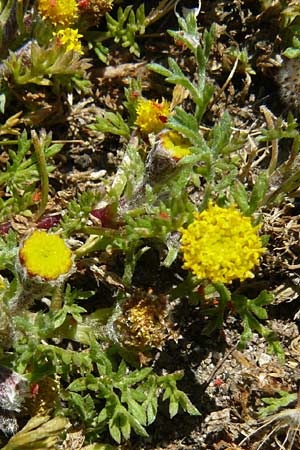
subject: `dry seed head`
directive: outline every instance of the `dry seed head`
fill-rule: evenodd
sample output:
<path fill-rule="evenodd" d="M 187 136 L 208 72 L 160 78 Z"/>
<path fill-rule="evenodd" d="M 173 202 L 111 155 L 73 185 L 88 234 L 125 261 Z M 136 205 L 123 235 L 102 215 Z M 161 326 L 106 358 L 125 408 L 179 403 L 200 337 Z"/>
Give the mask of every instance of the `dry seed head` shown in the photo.
<path fill-rule="evenodd" d="M 143 351 L 146 349 L 157 348 L 161 348 L 168 339 L 176 339 L 177 335 L 173 328 L 172 323 L 169 318 L 169 310 L 166 297 L 162 295 L 156 296 L 151 293 L 146 293 L 138 291 L 129 298 L 125 300 L 122 306 L 122 313 L 116 320 L 115 325 L 119 338 L 123 345 Z"/>
<path fill-rule="evenodd" d="M 80 0 L 78 4 L 79 8 L 81 12 L 87 12 L 94 15 L 96 17 L 101 17 L 107 12 L 111 10 L 113 5 L 113 0 Z"/>
<path fill-rule="evenodd" d="M 243 439 L 238 445 L 242 445 L 252 437 L 262 430 L 267 430 L 267 434 L 261 440 L 256 450 L 263 450 L 267 442 L 275 441 L 279 445 L 278 436 L 282 436 L 283 441 L 280 444 L 280 449 L 285 450 L 290 450 L 298 448 L 300 431 L 300 409 L 297 407 L 291 408 L 284 409 L 278 413 L 273 414 L 260 421 L 262 425 Z"/>

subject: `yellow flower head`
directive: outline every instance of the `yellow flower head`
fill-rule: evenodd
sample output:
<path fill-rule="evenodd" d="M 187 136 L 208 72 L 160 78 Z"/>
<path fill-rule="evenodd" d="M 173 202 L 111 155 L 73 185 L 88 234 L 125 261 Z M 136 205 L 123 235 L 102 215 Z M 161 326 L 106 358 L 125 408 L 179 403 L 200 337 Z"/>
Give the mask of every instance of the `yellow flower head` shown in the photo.
<path fill-rule="evenodd" d="M 253 227 L 250 218 L 244 216 L 239 212 L 233 204 L 230 208 L 223 208 L 210 204 L 207 210 L 200 213 L 194 213 L 195 219 L 186 229 L 179 229 L 182 234 L 181 240 L 184 263 L 183 268 L 192 270 L 195 275 L 201 279 L 207 279 L 213 282 L 231 283 L 235 279 L 245 280 L 254 276 L 251 271 L 259 262 L 260 256 L 265 252 L 260 239 L 257 233 L 259 226 Z"/>
<path fill-rule="evenodd" d="M 66 28 L 52 34 L 56 37 L 58 45 L 62 45 L 65 47 L 66 51 L 70 51 L 73 50 L 77 52 L 82 54 L 83 53 L 80 41 L 79 39 L 84 36 L 80 34 L 79 34 L 77 29 L 67 28 Z"/>
<path fill-rule="evenodd" d="M 24 242 L 19 252 L 19 257 L 21 262 L 26 269 L 29 276 L 36 277 L 40 277 L 45 280 L 49 281 L 53 281 L 68 274 L 71 268 L 73 263 L 71 250 L 67 246 L 64 240 L 57 235 L 48 233 L 44 231 L 35 230 Z"/>
<path fill-rule="evenodd" d="M 181 159 L 183 157 L 191 154 L 190 147 L 191 146 L 188 140 L 184 139 L 180 134 L 174 131 L 168 131 L 160 136 L 160 140 L 162 144 L 164 149 L 168 151 L 173 158 L 177 160 Z"/>
<path fill-rule="evenodd" d="M 135 124 L 141 129 L 141 131 L 147 134 L 152 133 L 158 133 L 164 128 L 169 116 L 171 112 L 170 103 L 164 100 L 160 103 L 156 100 L 148 100 L 142 97 L 138 102 L 136 112 L 137 116 Z"/>
<path fill-rule="evenodd" d="M 76 20 L 78 16 L 78 8 L 76 0 L 38 0 L 38 6 L 37 4 L 38 11 L 44 19 L 48 20 L 55 25 L 59 24 L 65 26 L 73 24 Z"/>

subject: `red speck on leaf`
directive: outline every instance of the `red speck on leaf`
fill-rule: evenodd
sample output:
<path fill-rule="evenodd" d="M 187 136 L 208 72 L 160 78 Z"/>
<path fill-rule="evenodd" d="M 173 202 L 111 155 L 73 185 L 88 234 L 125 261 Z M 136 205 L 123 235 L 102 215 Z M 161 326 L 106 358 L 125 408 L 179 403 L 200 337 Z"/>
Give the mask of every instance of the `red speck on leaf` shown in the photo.
<path fill-rule="evenodd" d="M 170 218 L 169 214 L 165 212 L 160 212 L 159 215 L 160 218 L 167 220 Z"/>
<path fill-rule="evenodd" d="M 141 94 L 137 91 L 132 91 L 131 94 L 130 94 L 132 98 L 138 98 L 140 95 Z"/>
<path fill-rule="evenodd" d="M 31 389 L 30 389 L 32 397 L 33 396 L 34 396 L 38 394 L 39 388 L 39 384 L 37 383 L 33 383 L 35 384 L 31 385 Z"/>

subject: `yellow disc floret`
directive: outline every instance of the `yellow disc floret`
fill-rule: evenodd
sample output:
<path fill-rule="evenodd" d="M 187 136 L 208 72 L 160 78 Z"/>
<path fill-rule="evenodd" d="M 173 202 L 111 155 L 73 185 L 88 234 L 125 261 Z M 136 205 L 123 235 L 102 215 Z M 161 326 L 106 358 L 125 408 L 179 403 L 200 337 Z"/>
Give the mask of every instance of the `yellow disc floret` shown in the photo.
<path fill-rule="evenodd" d="M 158 102 L 158 100 L 148 100 L 142 97 L 138 102 L 136 113 L 137 116 L 135 124 L 141 129 L 141 131 L 147 134 L 152 133 L 158 133 L 167 125 L 165 125 L 171 112 L 170 103 L 164 100 L 162 102 Z"/>
<path fill-rule="evenodd" d="M 260 226 L 253 226 L 250 217 L 243 216 L 240 211 L 236 209 L 234 205 L 229 208 L 222 208 L 218 206 L 210 204 L 207 210 L 200 213 L 194 213 L 195 219 L 186 229 L 182 228 L 179 230 L 182 234 L 181 240 L 184 263 L 183 268 L 191 270 L 199 279 L 207 279 L 212 282 L 230 283 L 235 279 L 245 280 L 254 276 L 251 271 L 259 262 L 259 258 L 265 251 L 257 232 Z"/>
<path fill-rule="evenodd" d="M 44 19 L 48 20 L 55 25 L 59 24 L 64 26 L 68 26 L 74 23 L 78 16 L 78 6 L 76 0 L 39 0 L 37 5 L 38 11 Z"/>
<path fill-rule="evenodd" d="M 72 266 L 72 253 L 64 241 L 60 236 L 43 231 L 35 230 L 24 242 L 19 253 L 20 261 L 26 269 L 29 276 L 36 276 L 46 280 L 55 280 L 69 272 Z"/>
<path fill-rule="evenodd" d="M 56 37 L 56 38 L 59 45 L 63 45 L 65 47 L 66 51 L 70 51 L 73 50 L 77 52 L 82 54 L 83 53 L 80 41 L 79 39 L 84 36 L 80 34 L 79 34 L 77 29 L 67 28 L 66 28 L 52 34 Z"/>

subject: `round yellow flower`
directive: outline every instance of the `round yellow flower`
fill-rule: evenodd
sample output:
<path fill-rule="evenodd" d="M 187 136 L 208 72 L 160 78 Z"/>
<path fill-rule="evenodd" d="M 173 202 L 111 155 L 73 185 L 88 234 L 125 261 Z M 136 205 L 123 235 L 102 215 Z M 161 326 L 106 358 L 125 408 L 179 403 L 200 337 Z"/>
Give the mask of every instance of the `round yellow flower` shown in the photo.
<path fill-rule="evenodd" d="M 158 133 L 167 125 L 165 125 L 171 112 L 170 103 L 164 100 L 160 103 L 156 100 L 148 100 L 142 97 L 138 102 L 136 113 L 137 116 L 135 124 L 141 129 L 141 131 L 147 134 L 152 133 Z"/>
<path fill-rule="evenodd" d="M 180 134 L 174 131 L 168 131 L 165 133 L 163 132 L 160 137 L 160 140 L 162 144 L 164 149 L 168 151 L 168 152 L 174 159 L 179 160 L 183 157 L 191 154 L 190 147 L 191 145 L 188 140 L 183 138 Z"/>
<path fill-rule="evenodd" d="M 70 51 L 73 50 L 77 52 L 82 54 L 83 53 L 80 41 L 79 39 L 84 36 L 80 34 L 79 34 L 77 29 L 67 28 L 66 28 L 52 34 L 56 37 L 56 38 L 59 45 L 63 45 L 65 47 L 66 51 Z"/>
<path fill-rule="evenodd" d="M 50 234 L 44 231 L 35 230 L 23 243 L 19 252 L 19 257 L 21 262 L 26 269 L 29 276 L 36 277 L 40 277 L 45 280 L 51 281 L 56 280 L 60 277 L 66 275 L 70 270 L 73 263 L 71 250 L 67 246 L 64 240 L 59 236 L 54 234 Z"/>
<path fill-rule="evenodd" d="M 254 267 L 259 264 L 259 258 L 265 251 L 257 232 L 260 226 L 253 226 L 251 222 L 251 218 L 243 216 L 235 207 L 225 208 L 210 204 L 207 210 L 200 213 L 194 213 L 195 219 L 186 229 L 181 228 L 179 231 L 182 233 L 181 242 L 181 249 L 183 253 L 184 263 L 183 268 L 191 270 L 199 279 L 207 279 L 212 282 L 219 283 L 230 283 L 235 279 L 243 280 L 255 277 L 251 271 Z"/>
<path fill-rule="evenodd" d="M 38 11 L 44 19 L 49 20 L 52 24 L 56 25 L 58 24 L 66 26 L 73 24 L 76 20 L 78 16 L 78 6 L 76 0 L 39 0 L 37 5 Z"/>

